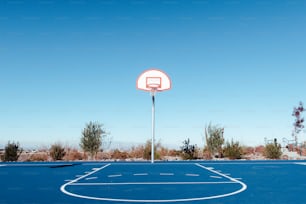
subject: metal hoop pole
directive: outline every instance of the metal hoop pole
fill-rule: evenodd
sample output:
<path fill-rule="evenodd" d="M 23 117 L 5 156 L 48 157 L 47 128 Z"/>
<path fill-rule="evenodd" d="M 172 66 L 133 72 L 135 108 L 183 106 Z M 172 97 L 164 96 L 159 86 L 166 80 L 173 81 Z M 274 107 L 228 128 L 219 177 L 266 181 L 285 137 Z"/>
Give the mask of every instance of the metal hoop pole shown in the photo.
<path fill-rule="evenodd" d="M 154 145 L 155 141 L 155 92 L 153 91 L 151 92 L 152 100 L 152 131 L 151 146 L 151 163 L 154 163 L 154 153 L 155 143 Z"/>

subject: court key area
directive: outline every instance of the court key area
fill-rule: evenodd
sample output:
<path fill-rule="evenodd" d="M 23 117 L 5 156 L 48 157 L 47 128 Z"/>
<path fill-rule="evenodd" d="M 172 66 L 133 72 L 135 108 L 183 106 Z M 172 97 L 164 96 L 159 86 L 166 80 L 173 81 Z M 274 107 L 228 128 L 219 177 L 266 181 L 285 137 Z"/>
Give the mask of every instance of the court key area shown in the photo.
<path fill-rule="evenodd" d="M 0 163 L 0 176 L 2 189 L 0 193 L 0 203 L 6 204 L 17 203 L 89 203 L 227 203 L 231 204 L 244 203 L 306 203 L 305 189 L 306 185 L 306 161 L 300 161 L 199 161 L 192 161 L 188 162 L 159 162 L 155 163 L 137 162 L 114 162 L 110 163 L 96 162 L 72 163 L 68 162 L 32 163 Z"/>

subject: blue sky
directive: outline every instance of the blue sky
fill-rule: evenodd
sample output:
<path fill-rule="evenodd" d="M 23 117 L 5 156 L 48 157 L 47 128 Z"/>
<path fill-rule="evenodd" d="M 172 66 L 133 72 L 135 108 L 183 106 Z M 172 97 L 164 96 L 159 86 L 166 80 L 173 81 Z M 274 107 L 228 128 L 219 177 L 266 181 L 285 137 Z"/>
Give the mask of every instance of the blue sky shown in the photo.
<path fill-rule="evenodd" d="M 293 107 L 298 105 L 299 101 L 306 102 L 306 25 L 306 1 L 276 0 L 241 1 L 179 0 L 150 1 L 132 0 L 120 1 L 98 0 L 70 1 L 40 0 L 32 1 L 0 0 L 0 115 L 0 146 L 4 146 L 8 141 L 19 141 L 22 146 L 40 147 L 49 145 L 55 142 L 77 146 L 80 140 L 82 130 L 88 121 L 100 121 L 111 135 L 115 144 L 141 144 L 151 137 L 151 103 L 149 94 L 136 90 L 135 84 L 138 76 L 142 71 L 152 67 L 164 70 L 172 79 L 172 90 L 158 94 L 156 98 L 156 139 L 170 147 L 179 147 L 185 139 L 190 138 L 192 143 L 203 146 L 204 127 L 211 122 L 225 127 L 225 136 L 227 140 L 234 139 L 245 145 L 255 145 L 264 144 L 264 138 L 290 138 L 294 119 L 291 115 Z M 306 140 L 305 136 L 301 135 L 300 140 Z"/>

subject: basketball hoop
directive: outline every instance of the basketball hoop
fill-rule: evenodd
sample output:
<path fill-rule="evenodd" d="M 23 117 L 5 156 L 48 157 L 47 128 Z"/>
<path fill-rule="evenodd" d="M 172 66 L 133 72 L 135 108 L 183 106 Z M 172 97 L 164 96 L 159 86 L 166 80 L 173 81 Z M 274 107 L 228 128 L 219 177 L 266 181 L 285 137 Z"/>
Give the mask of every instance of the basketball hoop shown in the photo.
<path fill-rule="evenodd" d="M 151 88 L 150 93 L 151 96 L 155 96 L 156 92 L 157 92 L 157 88 Z"/>
<path fill-rule="evenodd" d="M 154 69 L 150 69 L 152 70 L 147 70 L 142 73 L 138 78 L 136 82 L 136 85 L 137 89 L 145 91 L 150 92 L 152 99 L 152 130 L 151 151 L 151 163 L 154 163 L 154 150 L 155 144 L 154 146 L 155 140 L 155 96 L 156 92 L 159 92 L 171 89 L 171 81 L 168 75 L 167 74 L 160 70 Z"/>
<path fill-rule="evenodd" d="M 160 83 L 153 82 L 149 83 L 151 82 L 148 82 L 148 78 L 147 81 L 147 86 L 146 87 L 151 90 L 149 91 L 152 97 L 153 96 L 155 95 L 155 94 L 161 86 L 160 87 Z"/>
<path fill-rule="evenodd" d="M 157 92 L 163 91 L 171 89 L 171 81 L 168 75 L 162 71 L 160 70 L 154 69 L 150 69 L 152 70 L 147 70 L 142 73 L 138 78 L 136 84 L 137 89 L 150 92 L 153 89 Z"/>

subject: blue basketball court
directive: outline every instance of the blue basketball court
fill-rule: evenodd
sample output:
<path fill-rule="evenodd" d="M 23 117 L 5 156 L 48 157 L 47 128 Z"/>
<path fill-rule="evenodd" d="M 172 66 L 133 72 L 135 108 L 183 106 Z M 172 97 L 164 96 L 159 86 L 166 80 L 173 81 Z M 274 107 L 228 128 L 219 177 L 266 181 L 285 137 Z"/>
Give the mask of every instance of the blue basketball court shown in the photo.
<path fill-rule="evenodd" d="M 189 162 L 158 162 L 153 164 L 144 162 L 133 163 L 129 162 L 115 162 L 111 163 L 97 162 L 74 163 L 68 162 L 38 163 L 0 163 L 0 177 L 1 183 L 0 204 L 25 203 L 43 203 L 47 204 L 84 203 L 88 204 L 95 203 L 219 203 L 233 204 L 242 203 L 306 203 L 306 161 L 225 161 L 221 162 L 191 161 Z"/>

